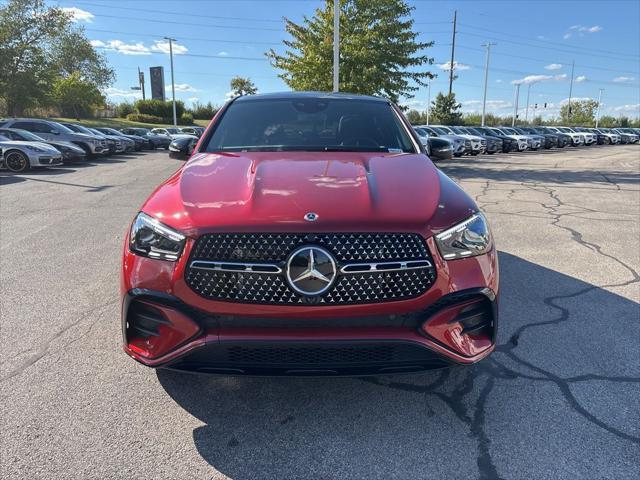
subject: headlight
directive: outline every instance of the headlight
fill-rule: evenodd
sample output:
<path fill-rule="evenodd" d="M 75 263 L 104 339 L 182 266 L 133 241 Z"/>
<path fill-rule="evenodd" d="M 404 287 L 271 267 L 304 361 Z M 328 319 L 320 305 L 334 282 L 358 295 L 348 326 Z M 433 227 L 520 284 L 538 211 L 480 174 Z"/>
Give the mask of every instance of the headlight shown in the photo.
<path fill-rule="evenodd" d="M 131 227 L 129 248 L 133 252 L 140 255 L 160 259 L 173 261 L 177 260 L 180 256 L 184 247 L 186 237 L 180 233 L 159 222 L 159 221 L 143 213 L 139 213 Z"/>
<path fill-rule="evenodd" d="M 468 219 L 459 224 L 444 231 L 435 236 L 436 243 L 441 254 L 445 260 L 450 260 L 480 255 L 487 253 L 492 247 L 492 239 L 488 224 L 485 218 L 481 213 L 477 213 Z"/>
<path fill-rule="evenodd" d="M 36 146 L 30 145 L 24 145 L 26 149 L 36 152 L 45 152 L 46 150 Z"/>

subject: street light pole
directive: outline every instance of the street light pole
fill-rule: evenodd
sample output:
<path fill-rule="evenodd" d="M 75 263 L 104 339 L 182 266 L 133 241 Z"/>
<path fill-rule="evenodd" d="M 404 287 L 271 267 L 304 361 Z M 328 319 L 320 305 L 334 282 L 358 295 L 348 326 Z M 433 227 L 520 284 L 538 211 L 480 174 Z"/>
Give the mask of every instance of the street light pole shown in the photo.
<path fill-rule="evenodd" d="M 339 89 L 339 40 L 340 42 L 339 33 L 340 7 L 340 0 L 334 0 L 334 21 L 333 56 L 333 91 L 338 93 Z"/>
<path fill-rule="evenodd" d="M 486 42 L 488 43 L 481 45 L 487 48 L 486 61 L 485 66 L 484 87 L 483 102 L 481 122 L 481 126 L 484 127 L 485 125 L 486 100 L 487 94 L 488 77 L 490 56 L 490 52 L 491 46 L 496 44 L 490 42 Z"/>
<path fill-rule="evenodd" d="M 530 97 L 530 89 L 534 82 L 532 82 L 528 84 L 527 93 L 526 110 L 525 117 L 525 122 L 529 121 L 528 120 L 529 103 Z"/>
<path fill-rule="evenodd" d="M 165 37 L 163 38 L 169 41 L 170 57 L 171 80 L 172 86 L 172 96 L 173 118 L 173 127 L 177 127 L 176 103 L 175 98 L 175 91 L 174 70 L 173 61 L 172 42 L 177 40 L 169 37 Z"/>
<path fill-rule="evenodd" d="M 600 113 L 601 99 L 602 93 L 604 90 L 605 89 L 601 88 L 599 90 L 598 100 L 598 104 L 597 108 L 596 117 L 595 127 L 596 129 L 598 128 Z"/>
<path fill-rule="evenodd" d="M 514 128 L 518 110 L 519 95 L 520 83 L 516 83 L 515 85 L 516 87 L 515 91 L 514 104 L 514 111 L 512 119 L 512 128 L 513 126 Z"/>
<path fill-rule="evenodd" d="M 572 110 L 571 106 L 572 92 L 574 77 L 574 72 L 575 60 L 574 62 L 573 60 L 572 65 L 570 84 L 570 88 L 568 102 L 568 124 L 570 127 L 571 123 L 571 118 Z"/>
<path fill-rule="evenodd" d="M 428 96 L 427 111 L 426 124 L 429 125 L 430 119 L 430 105 L 431 99 L 430 101 L 431 95 L 431 80 L 432 82 L 431 78 L 428 83 Z"/>

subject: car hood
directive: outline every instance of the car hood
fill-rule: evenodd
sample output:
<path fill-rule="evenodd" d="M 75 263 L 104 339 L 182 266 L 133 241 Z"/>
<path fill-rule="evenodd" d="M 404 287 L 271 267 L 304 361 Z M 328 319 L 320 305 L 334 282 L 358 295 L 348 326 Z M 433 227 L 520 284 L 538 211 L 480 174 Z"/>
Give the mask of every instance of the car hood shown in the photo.
<path fill-rule="evenodd" d="M 197 153 L 172 177 L 158 188 L 143 207 L 143 211 L 192 237 L 204 232 L 227 231 L 400 231 L 414 231 L 429 235 L 469 216 L 476 208 L 472 200 L 453 182 L 444 175 L 422 154 L 408 154 L 343 152 L 329 153 L 295 152 L 245 152 L 241 153 Z M 314 224 L 304 220 L 305 213 L 315 212 L 319 218 Z"/>
<path fill-rule="evenodd" d="M 437 138 L 444 138 L 450 140 L 450 141 L 459 143 L 462 142 L 464 143 L 466 139 L 463 137 L 459 135 L 447 134 L 439 134 Z"/>
<path fill-rule="evenodd" d="M 11 140 L 5 141 L 0 141 L 0 145 L 8 147 L 13 146 L 19 147 L 20 146 L 32 146 L 37 147 L 46 151 L 50 153 L 61 153 L 53 147 L 48 144 L 44 142 L 31 141 Z"/>
<path fill-rule="evenodd" d="M 72 143 L 63 141 L 47 141 L 46 143 L 51 146 L 56 147 L 64 147 L 69 149 L 77 153 L 85 153 L 83 149 Z"/>

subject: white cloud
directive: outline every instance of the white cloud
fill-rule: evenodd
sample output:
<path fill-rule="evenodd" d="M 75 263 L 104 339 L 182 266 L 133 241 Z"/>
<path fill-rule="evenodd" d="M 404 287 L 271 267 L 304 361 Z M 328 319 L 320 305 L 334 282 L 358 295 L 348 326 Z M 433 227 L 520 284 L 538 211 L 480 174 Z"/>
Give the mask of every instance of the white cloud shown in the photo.
<path fill-rule="evenodd" d="M 155 52 L 159 52 L 169 54 L 170 52 L 169 42 L 164 40 L 158 40 L 151 46 L 151 50 Z M 178 55 L 186 53 L 188 51 L 187 47 L 177 43 L 178 42 L 173 42 L 172 47 L 174 54 Z"/>
<path fill-rule="evenodd" d="M 613 79 L 613 82 L 620 83 L 622 83 L 631 82 L 635 80 L 635 77 L 620 76 Z"/>
<path fill-rule="evenodd" d="M 81 22 L 92 23 L 94 16 L 93 14 L 89 12 L 76 7 L 65 7 L 60 9 L 71 15 L 72 21 L 75 22 Z"/>
<path fill-rule="evenodd" d="M 550 64 L 545 66 L 544 68 L 547 70 L 558 70 L 562 68 L 564 66 L 561 64 L 556 63 L 552 63 Z"/>
<path fill-rule="evenodd" d="M 110 87 L 105 89 L 103 93 L 108 97 L 126 99 L 137 99 L 142 97 L 141 92 L 137 91 L 132 91 L 119 89 L 114 87 Z"/>
<path fill-rule="evenodd" d="M 520 79 L 518 79 L 511 82 L 513 84 L 527 84 L 550 80 L 554 78 L 553 77 L 548 75 L 530 75 Z"/>
<path fill-rule="evenodd" d="M 624 105 L 613 107 L 613 109 L 611 110 L 618 112 L 631 112 L 640 113 L 640 104 L 626 104 L 628 105 Z"/>
<path fill-rule="evenodd" d="M 454 71 L 460 71 L 469 70 L 471 67 L 467 65 L 454 61 L 453 67 Z M 439 64 L 438 67 L 442 70 L 448 71 L 451 70 L 451 62 L 447 62 L 443 64 Z"/>
<path fill-rule="evenodd" d="M 184 84 L 175 84 L 175 91 L 180 92 L 195 92 L 199 91 L 199 90 L 192 86 L 186 83 L 182 83 Z M 165 87 L 167 91 L 171 91 L 171 85 L 169 85 Z"/>
<path fill-rule="evenodd" d="M 569 28 L 569 30 L 572 30 L 585 33 L 596 33 L 602 31 L 603 28 L 601 26 L 597 25 L 590 27 L 579 25 L 574 25 Z"/>
<path fill-rule="evenodd" d="M 199 97 L 189 97 L 187 100 L 192 103 L 194 103 L 198 101 L 199 101 Z"/>
<path fill-rule="evenodd" d="M 514 80 L 510 83 L 514 85 L 517 84 L 531 84 L 541 82 L 554 80 L 559 81 L 567 79 L 567 74 L 558 74 L 553 76 L 551 75 L 530 75 L 520 79 Z"/>
<path fill-rule="evenodd" d="M 487 110 L 492 111 L 512 108 L 512 103 L 504 100 L 486 100 L 486 106 Z M 482 107 L 482 100 L 475 100 L 468 100 L 460 102 L 462 106 L 462 110 L 466 112 L 472 112 L 481 111 Z"/>
<path fill-rule="evenodd" d="M 498 79 L 497 78 L 496 83 L 501 83 L 504 81 L 502 79 Z"/>
<path fill-rule="evenodd" d="M 576 77 L 575 80 L 576 83 L 580 83 L 586 81 L 587 79 L 587 77 L 583 75 Z"/>
<path fill-rule="evenodd" d="M 602 31 L 604 27 L 597 25 L 591 26 L 591 27 L 579 25 L 572 25 L 567 33 L 562 37 L 565 39 L 571 38 L 572 34 L 576 32 L 581 36 L 584 36 L 585 33 L 596 33 Z"/>
<path fill-rule="evenodd" d="M 225 98 L 227 99 L 231 99 L 236 97 L 238 95 L 233 90 L 226 93 L 225 94 Z"/>
<path fill-rule="evenodd" d="M 221 51 L 216 55 L 221 56 L 227 56 L 229 55 L 228 52 L 224 51 Z"/>
<path fill-rule="evenodd" d="M 126 43 L 120 40 L 111 40 L 107 42 L 104 42 L 100 40 L 92 40 L 91 43 L 95 48 L 103 48 L 107 50 L 112 51 L 126 55 L 150 55 L 150 51 L 142 42 L 134 43 Z"/>
<path fill-rule="evenodd" d="M 536 38 L 540 40 L 546 40 L 546 37 L 543 35 L 538 35 Z"/>

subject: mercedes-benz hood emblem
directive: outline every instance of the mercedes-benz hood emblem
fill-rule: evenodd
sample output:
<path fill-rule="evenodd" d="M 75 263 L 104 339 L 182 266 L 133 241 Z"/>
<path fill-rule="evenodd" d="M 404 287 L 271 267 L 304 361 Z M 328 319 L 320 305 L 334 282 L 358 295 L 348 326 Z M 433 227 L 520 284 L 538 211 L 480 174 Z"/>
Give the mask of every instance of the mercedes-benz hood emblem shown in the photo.
<path fill-rule="evenodd" d="M 332 285 L 335 279 L 337 272 L 336 264 L 334 258 L 329 252 L 322 248 L 314 246 L 306 246 L 298 249 L 292 253 L 287 263 L 286 274 L 289 285 L 297 292 L 309 296 L 320 295 L 329 289 Z"/>

